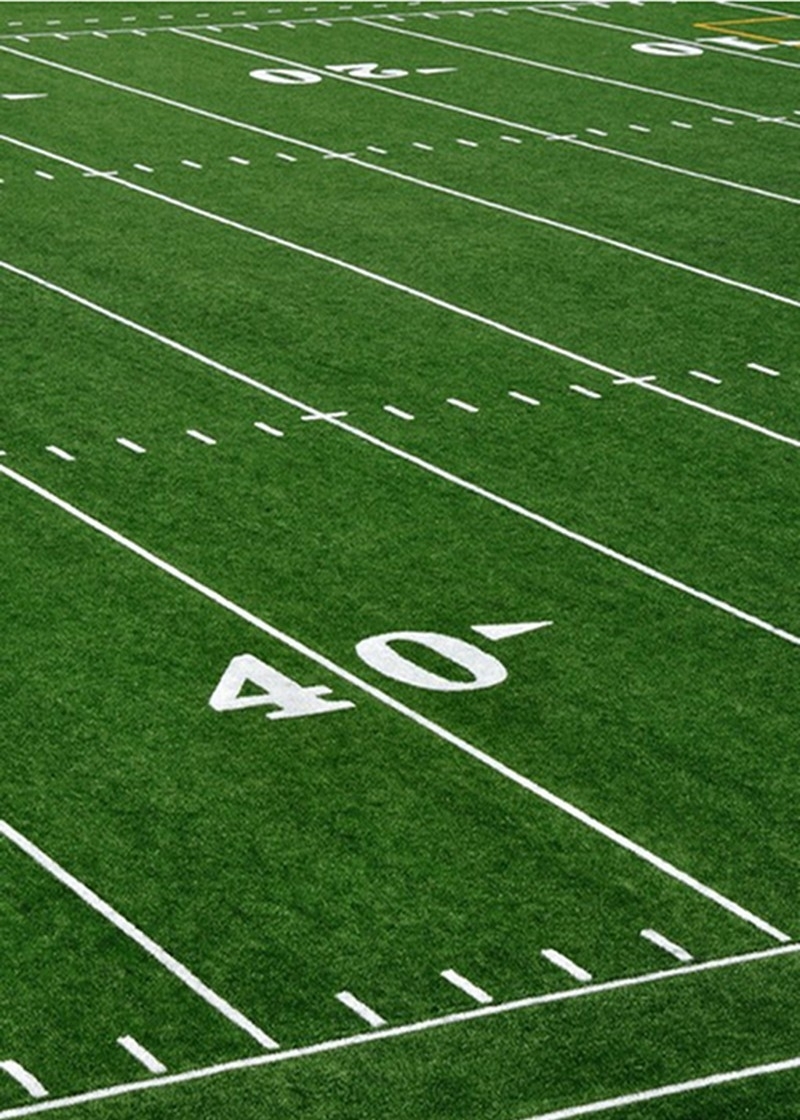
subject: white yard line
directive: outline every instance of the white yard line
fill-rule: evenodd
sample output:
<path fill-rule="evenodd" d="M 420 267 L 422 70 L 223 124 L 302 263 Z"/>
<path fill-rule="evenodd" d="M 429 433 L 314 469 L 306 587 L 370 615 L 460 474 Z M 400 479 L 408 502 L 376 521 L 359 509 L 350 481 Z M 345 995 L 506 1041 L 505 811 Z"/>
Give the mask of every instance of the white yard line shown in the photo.
<path fill-rule="evenodd" d="M 556 230 L 578 236 L 711 281 L 800 309 L 800 300 L 705 269 L 647 249 L 528 211 L 504 204 L 351 156 L 342 159 L 353 166 L 425 189 Z M 333 156 L 333 150 L 306 141 L 179 102 L 145 90 L 115 82 L 97 75 L 9 48 L 0 49 L 32 61 L 114 89 L 242 130 L 290 144 L 322 155 Z M 502 140 L 519 144 L 523 142 L 517 137 L 501 136 Z M 387 154 L 385 149 L 370 146 L 366 149 L 379 154 Z M 135 163 L 136 169 L 152 172 L 153 168 Z M 232 161 L 243 163 L 249 162 L 230 156 Z"/>
<path fill-rule="evenodd" d="M 322 76 L 392 96 L 398 97 L 438 109 L 512 128 L 548 139 L 557 139 L 581 149 L 643 165 L 662 171 L 687 177 L 777 201 L 800 205 L 800 198 L 698 171 L 605 146 L 591 143 L 572 135 L 564 136 L 517 121 L 401 90 L 385 84 L 381 85 L 339 74 L 307 64 L 195 33 L 175 30 L 174 34 L 220 48 L 226 49 L 286 66 L 297 67 Z"/>
<path fill-rule="evenodd" d="M 10 1077 L 32 1097 L 36 1099 L 41 1099 L 48 1096 L 48 1091 L 37 1078 L 18 1062 L 14 1060 L 0 1061 L 0 1069 Z"/>
<path fill-rule="evenodd" d="M 448 743 L 504 778 L 537 797 L 669 877 L 778 941 L 790 942 L 790 936 L 755 914 L 599 820 L 393 697 L 297 639 L 287 634 L 150 551 L 21 474 L 0 464 L 0 475 L 23 487 L 234 615 L 307 658 L 327 671 Z M 146 939 L 157 952 L 164 952 Z M 800 645 L 800 638 L 792 637 L 793 642 Z M 136 930 L 137 938 L 145 938 Z M 446 478 L 447 473 L 436 471 Z M 174 962 L 179 970 L 184 967 Z"/>
<path fill-rule="evenodd" d="M 386 1020 L 371 1008 L 359 999 L 352 992 L 345 990 L 337 993 L 335 998 L 350 1010 L 370 1025 L 374 1030 L 386 1026 Z"/>
<path fill-rule="evenodd" d="M 487 1005 L 493 1003 L 493 997 L 482 988 L 474 983 L 454 969 L 448 969 L 441 972 L 442 978 L 471 998 L 476 1002 L 483 1005 Z"/>
<path fill-rule="evenodd" d="M 235 1008 L 206 985 L 185 966 L 82 882 L 67 871 L 31 841 L 5 821 L 0 820 L 0 834 L 33 860 L 39 866 L 153 958 L 165 969 L 219 1013 L 265 1048 L 274 1049 L 278 1044 Z"/>
<path fill-rule="evenodd" d="M 591 973 L 557 950 L 550 948 L 541 950 L 541 955 L 551 963 L 569 975 L 574 979 L 582 983 L 587 983 L 591 982 L 593 978 Z"/>
<path fill-rule="evenodd" d="M 160 343 L 203 364 L 207 367 L 250 386 L 310 416 L 329 423 L 349 434 L 444 480 L 640 573 L 794 645 L 800 645 L 800 637 L 687 584 L 578 532 L 572 530 L 542 515 L 381 439 L 334 416 L 316 409 L 252 377 L 215 360 L 202 353 L 32 273 L 0 260 L 0 269 L 19 276 Z M 692 402 L 704 411 L 720 416 L 727 415 L 699 402 Z M 639 378 L 635 383 L 645 389 L 655 391 L 653 384 Z M 691 399 L 667 392 L 668 397 L 686 402 Z M 739 418 L 733 418 L 742 423 L 751 424 Z"/>
<path fill-rule="evenodd" d="M 124 1049 L 137 1061 L 152 1074 L 160 1075 L 167 1073 L 167 1067 L 146 1048 L 132 1036 L 128 1035 L 117 1038 L 118 1044 Z"/>
<path fill-rule="evenodd" d="M 669 954 L 682 963 L 689 963 L 694 959 L 691 953 L 675 942 L 669 939 L 659 932 L 653 929 L 643 929 L 640 934 L 641 937 Z"/>
<path fill-rule="evenodd" d="M 22 1117 L 152 1090 L 202 1080 L 232 1072 L 303 1059 L 391 1039 L 420 1034 L 428 1031 L 485 1018 L 509 1014 L 535 1007 L 565 1001 L 590 998 L 596 995 L 670 981 L 695 974 L 727 969 L 800 952 L 800 944 L 778 948 L 709 961 L 611 981 L 571 988 L 567 990 L 484 1006 L 399 1026 L 375 1030 L 293 1049 L 289 1049 L 194 1069 L 174 1074 L 115 1085 L 49 1101 L 0 1111 L 0 1120 L 15 1120 Z M 546 1120 L 541 1116 L 530 1120 Z"/>

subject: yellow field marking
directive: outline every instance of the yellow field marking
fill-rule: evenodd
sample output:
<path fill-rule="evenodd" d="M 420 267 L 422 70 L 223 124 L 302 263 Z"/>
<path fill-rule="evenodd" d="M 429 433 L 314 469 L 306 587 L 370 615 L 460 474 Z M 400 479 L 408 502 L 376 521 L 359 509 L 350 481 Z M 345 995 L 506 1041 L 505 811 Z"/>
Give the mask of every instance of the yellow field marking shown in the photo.
<path fill-rule="evenodd" d="M 791 15 L 780 15 L 721 21 L 693 24 L 694 28 L 714 32 L 723 32 L 746 25 L 792 21 L 800 17 Z M 737 35 L 742 38 L 746 38 L 768 43 L 781 44 L 796 48 L 800 45 L 796 42 L 774 37 L 766 36 L 747 31 L 737 31 Z"/>

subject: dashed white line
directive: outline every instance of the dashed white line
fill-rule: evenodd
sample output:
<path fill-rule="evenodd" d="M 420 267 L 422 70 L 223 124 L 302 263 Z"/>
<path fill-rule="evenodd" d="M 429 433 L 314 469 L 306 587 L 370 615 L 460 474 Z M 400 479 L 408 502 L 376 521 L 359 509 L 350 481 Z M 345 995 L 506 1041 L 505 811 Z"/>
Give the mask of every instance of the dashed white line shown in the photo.
<path fill-rule="evenodd" d="M 203 165 L 195 161 L 187 159 L 183 159 L 179 162 L 183 165 L 190 168 L 200 170 Z"/>
<path fill-rule="evenodd" d="M 694 959 L 691 953 L 673 941 L 672 941 L 654 929 L 643 929 L 640 934 L 642 938 L 648 941 L 657 947 L 665 951 L 682 963 L 689 963 Z"/>
<path fill-rule="evenodd" d="M 391 405 L 382 406 L 386 412 L 406 421 L 411 421 L 415 419 L 414 415 L 395 406 Z"/>
<path fill-rule="evenodd" d="M 508 395 L 518 401 L 533 406 L 539 406 L 541 402 L 537 399 L 531 397 L 517 391 L 511 390 Z"/>
<path fill-rule="evenodd" d="M 522 144 L 522 140 L 520 138 L 508 135 L 503 134 L 500 138 L 501 140 L 509 143 L 518 144 Z"/>
<path fill-rule="evenodd" d="M 45 180 L 50 181 L 54 180 L 54 176 L 51 174 L 42 170 L 38 170 L 34 171 L 36 176 Z"/>
<path fill-rule="evenodd" d="M 671 120 L 671 125 L 677 128 L 685 129 L 689 130 L 693 129 L 693 125 L 689 123 L 681 121 L 675 120 Z"/>
<path fill-rule="evenodd" d="M 602 394 L 578 384 L 571 384 L 569 387 L 571 391 L 575 392 L 590 399 L 602 399 Z"/>
<path fill-rule="evenodd" d="M 241 166 L 250 166 L 250 161 L 242 157 L 234 156 L 230 156 L 228 161 Z"/>
<path fill-rule="evenodd" d="M 457 138 L 456 142 L 460 145 L 465 147 L 474 148 L 478 148 L 478 143 L 464 138 Z"/>
<path fill-rule="evenodd" d="M 412 142 L 412 146 L 417 149 L 428 152 L 435 150 L 432 146 L 423 142 Z"/>
<path fill-rule="evenodd" d="M 690 370 L 689 375 L 697 379 L 711 384 L 718 385 L 722 384 L 722 380 L 701 370 Z"/>
<path fill-rule="evenodd" d="M 28 1092 L 30 1096 L 36 1099 L 41 1099 L 48 1096 L 48 1092 L 37 1078 L 30 1073 L 19 1063 L 13 1060 L 0 1061 L 0 1068 Z"/>
<path fill-rule="evenodd" d="M 387 1025 L 386 1020 L 350 992 L 345 990 L 337 993 L 335 998 L 345 1006 L 356 1014 L 366 1022 L 373 1028 L 379 1028 Z"/>
<path fill-rule="evenodd" d="M 388 154 L 387 150 L 373 145 L 369 145 L 366 150 L 375 154 L 382 155 L 386 155 Z"/>
<path fill-rule="evenodd" d="M 277 152 L 276 157 L 287 162 L 297 162 L 297 157 L 291 155 L 287 153 Z"/>
<path fill-rule="evenodd" d="M 591 127 L 584 129 L 587 133 L 592 135 L 604 138 L 608 136 L 608 134 L 606 131 L 596 128 Z"/>
<path fill-rule="evenodd" d="M 117 1043 L 152 1074 L 163 1074 L 167 1072 L 167 1067 L 148 1050 L 130 1035 L 118 1037 Z"/>
<path fill-rule="evenodd" d="M 69 453 L 55 445 L 47 445 L 46 450 L 66 462 L 75 462 L 75 457 Z"/>
<path fill-rule="evenodd" d="M 730 119 L 714 116 L 710 119 L 715 123 L 728 126 L 732 126 L 736 123 Z"/>
<path fill-rule="evenodd" d="M 123 437 L 117 437 L 116 442 L 121 446 L 137 454 L 146 454 L 146 449 L 133 441 Z"/>
<path fill-rule="evenodd" d="M 493 997 L 487 992 L 453 969 L 448 969 L 441 972 L 440 975 L 451 984 L 459 989 L 476 1001 L 481 1004 L 488 1004 L 493 1002 Z"/>
<path fill-rule="evenodd" d="M 555 949 L 548 948 L 541 951 L 541 955 L 551 963 L 566 972 L 575 979 L 583 983 L 587 983 L 591 981 L 592 977 L 591 973 Z"/>
<path fill-rule="evenodd" d="M 747 368 L 767 375 L 772 377 L 776 377 L 780 376 L 780 371 L 770 367 L 753 362 L 747 363 Z"/>
<path fill-rule="evenodd" d="M 209 446 L 215 446 L 217 442 L 215 439 L 195 429 L 190 429 L 186 431 L 187 435 Z"/>
<path fill-rule="evenodd" d="M 652 131 L 649 127 L 634 123 L 628 125 L 630 130 L 631 130 L 643 133 L 649 133 Z"/>
<path fill-rule="evenodd" d="M 133 167 L 138 170 L 147 173 L 153 173 L 154 169 L 150 166 L 139 163 L 134 163 Z"/>
<path fill-rule="evenodd" d="M 469 413 L 476 413 L 479 411 L 478 407 L 463 401 L 457 398 L 447 398 L 447 403 L 453 406 Z"/>
<path fill-rule="evenodd" d="M 276 428 L 272 427 L 264 422 L 259 421 L 254 423 L 254 425 L 257 429 L 275 437 L 279 438 L 284 436 L 284 432 Z"/>

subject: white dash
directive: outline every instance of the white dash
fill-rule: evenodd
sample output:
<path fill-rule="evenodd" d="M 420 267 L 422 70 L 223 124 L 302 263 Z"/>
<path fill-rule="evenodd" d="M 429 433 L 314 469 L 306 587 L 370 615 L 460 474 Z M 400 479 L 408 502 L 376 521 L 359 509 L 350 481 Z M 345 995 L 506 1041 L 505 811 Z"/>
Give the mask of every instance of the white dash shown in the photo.
<path fill-rule="evenodd" d="M 606 131 L 599 129 L 590 127 L 585 129 L 587 133 L 604 138 L 608 136 L 608 134 Z"/>
<path fill-rule="evenodd" d="M 628 126 L 630 130 L 642 133 L 649 133 L 652 131 L 649 127 L 641 125 L 637 123 L 633 123 Z"/>
<path fill-rule="evenodd" d="M 702 371 L 698 370 L 690 370 L 689 374 L 693 377 L 711 384 L 718 385 L 722 383 L 720 379 Z"/>
<path fill-rule="evenodd" d="M 103 39 L 108 39 L 108 35 L 103 32 L 95 30 L 91 33 L 93 37 L 97 37 Z"/>
<path fill-rule="evenodd" d="M 780 371 L 754 362 L 747 363 L 747 368 L 767 375 L 772 377 L 776 377 L 780 376 Z"/>
<path fill-rule="evenodd" d="M 46 448 L 47 451 L 61 459 L 67 462 L 74 462 L 75 458 L 74 456 L 55 445 L 48 445 Z"/>
<path fill-rule="evenodd" d="M 568 386 L 572 391 L 591 399 L 601 399 L 601 394 L 595 391 L 589 389 L 581 385 L 575 384 Z"/>
<path fill-rule="evenodd" d="M 166 14 L 162 15 L 159 15 L 158 19 L 165 20 L 170 20 L 174 19 L 174 15 L 170 14 Z"/>
<path fill-rule="evenodd" d="M 0 1068 L 28 1092 L 31 1097 L 39 1099 L 46 1097 L 48 1093 L 41 1083 L 21 1065 L 14 1060 L 0 1061 Z"/>
<path fill-rule="evenodd" d="M 56 33 L 54 37 L 57 39 L 64 41 L 69 41 L 69 35 L 62 33 Z"/>
<path fill-rule="evenodd" d="M 54 180 L 54 176 L 51 174 L 41 170 L 36 170 L 35 175 L 45 180 L 50 181 Z"/>
<path fill-rule="evenodd" d="M 87 24 L 96 24 L 100 22 L 99 18 L 87 18 L 83 21 Z"/>
<path fill-rule="evenodd" d="M 516 144 L 521 144 L 522 140 L 517 137 L 506 135 L 501 135 L 500 139 L 503 141 Z"/>
<path fill-rule="evenodd" d="M 454 970 L 449 969 L 441 972 L 441 976 L 450 983 L 468 995 L 477 1002 L 483 1004 L 488 1004 L 493 1002 L 493 997 L 484 990 Z"/>
<path fill-rule="evenodd" d="M 190 429 L 186 431 L 187 435 L 209 446 L 215 446 L 217 442 L 215 439 L 195 429 Z"/>
<path fill-rule="evenodd" d="M 131 34 L 141 37 L 147 37 L 147 32 L 139 29 L 134 29 Z"/>
<path fill-rule="evenodd" d="M 121 446 L 137 454 L 142 454 L 146 453 L 146 449 L 138 444 L 124 437 L 117 437 L 116 442 Z"/>
<path fill-rule="evenodd" d="M 671 125 L 677 128 L 688 129 L 692 129 L 693 125 L 689 123 L 681 121 L 671 120 Z"/>
<path fill-rule="evenodd" d="M 411 421 L 415 419 L 414 415 L 392 405 L 385 405 L 383 410 L 390 414 L 406 421 Z"/>
<path fill-rule="evenodd" d="M 644 929 L 640 932 L 640 936 L 659 948 L 665 951 L 681 962 L 686 963 L 693 961 L 693 956 L 684 948 L 653 929 Z"/>
<path fill-rule="evenodd" d="M 128 1035 L 117 1038 L 117 1043 L 150 1072 L 154 1074 L 163 1074 L 167 1072 L 167 1067 L 132 1036 Z"/>
<path fill-rule="evenodd" d="M 523 403 L 533 406 L 538 406 L 541 402 L 536 399 L 516 391 L 509 391 L 509 396 Z"/>
<path fill-rule="evenodd" d="M 276 155 L 277 158 L 289 162 L 297 162 L 297 157 L 291 155 L 287 153 L 277 152 Z"/>
<path fill-rule="evenodd" d="M 59 19 L 51 19 L 46 21 L 46 26 L 59 26 L 63 22 Z"/>
<path fill-rule="evenodd" d="M 728 126 L 732 126 L 735 122 L 729 119 L 714 116 L 710 119 L 715 123 Z"/>
<path fill-rule="evenodd" d="M 188 159 L 182 159 L 181 164 L 190 168 L 199 170 L 202 169 L 202 164 L 196 162 Z"/>
<path fill-rule="evenodd" d="M 429 152 L 434 150 L 432 146 L 422 142 L 412 142 L 412 146 L 420 150 Z"/>
<path fill-rule="evenodd" d="M 342 991 L 336 994 L 336 999 L 355 1013 L 372 1027 L 375 1028 L 386 1026 L 386 1020 L 348 991 Z"/>
<path fill-rule="evenodd" d="M 586 983 L 592 980 L 592 974 L 558 951 L 553 949 L 545 949 L 540 952 L 543 957 L 582 983 Z"/>
<path fill-rule="evenodd" d="M 464 138 L 457 138 L 456 142 L 461 145 L 465 147 L 474 148 L 478 148 L 478 143 Z"/>
<path fill-rule="evenodd" d="M 457 398 L 447 398 L 447 403 L 464 411 L 471 413 L 476 413 L 479 411 L 478 407 L 472 405 Z"/>
<path fill-rule="evenodd" d="M 239 165 L 244 166 L 250 166 L 250 161 L 242 157 L 234 156 L 229 157 L 229 162 Z"/>
<path fill-rule="evenodd" d="M 150 166 L 139 163 L 133 163 L 134 168 L 140 171 L 148 173 L 153 173 L 154 169 Z"/>
<path fill-rule="evenodd" d="M 275 437 L 284 437 L 284 432 L 268 425 L 268 424 L 259 421 L 254 424 L 255 427 L 260 430 Z"/>
<path fill-rule="evenodd" d="M 319 19 L 315 21 L 316 25 L 321 26 L 328 28 L 334 27 L 328 20 Z"/>
<path fill-rule="evenodd" d="M 120 18 L 122 22 L 135 22 L 138 17 L 134 16 L 125 16 Z"/>
<path fill-rule="evenodd" d="M 375 154 L 384 155 L 388 154 L 387 150 L 373 145 L 369 145 L 366 150 L 371 152 Z"/>

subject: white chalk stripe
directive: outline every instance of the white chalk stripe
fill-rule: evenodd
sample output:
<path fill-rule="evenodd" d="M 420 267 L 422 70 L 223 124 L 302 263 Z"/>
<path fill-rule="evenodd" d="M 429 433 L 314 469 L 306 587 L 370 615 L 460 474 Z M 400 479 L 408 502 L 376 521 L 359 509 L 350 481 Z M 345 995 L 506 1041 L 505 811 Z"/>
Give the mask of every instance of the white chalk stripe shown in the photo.
<path fill-rule="evenodd" d="M 277 152 L 275 157 L 287 162 L 297 162 L 297 157 L 291 155 L 287 153 Z"/>
<path fill-rule="evenodd" d="M 257 1026 L 206 985 L 185 966 L 86 885 L 70 873 L 7 822 L 0 819 L 0 834 L 28 856 L 43 869 L 152 957 L 166 970 L 227 1019 L 253 1038 L 265 1049 L 275 1049 L 279 1045 Z"/>
<path fill-rule="evenodd" d="M 209 446 L 215 446 L 217 442 L 215 439 L 196 429 L 190 429 L 185 433 L 189 436 Z"/>
<path fill-rule="evenodd" d="M 284 436 L 284 432 L 267 424 L 264 422 L 259 421 L 254 423 L 254 427 L 266 433 L 275 437 L 280 438 Z"/>
<path fill-rule="evenodd" d="M 541 955 L 551 963 L 582 983 L 589 983 L 592 979 L 592 974 L 577 964 L 569 958 L 560 952 L 551 948 L 541 950 Z"/>
<path fill-rule="evenodd" d="M 714 116 L 710 119 L 715 123 L 728 126 L 732 126 L 736 123 L 730 119 Z"/>
<path fill-rule="evenodd" d="M 250 161 L 244 158 L 236 156 L 230 156 L 228 161 L 241 166 L 250 166 Z"/>
<path fill-rule="evenodd" d="M 42 170 L 38 170 L 34 171 L 36 176 L 47 181 L 53 181 L 55 177 L 51 174 Z"/>
<path fill-rule="evenodd" d="M 378 1028 L 386 1026 L 386 1021 L 376 1012 L 346 989 L 336 994 L 336 999 L 366 1022 L 373 1028 Z"/>
<path fill-rule="evenodd" d="M 689 371 L 690 376 L 708 383 L 716 385 L 722 384 L 722 380 L 703 371 L 694 369 Z"/>
<path fill-rule="evenodd" d="M 0 1068 L 22 1087 L 27 1091 L 30 1096 L 36 1099 L 48 1097 L 48 1092 L 37 1078 L 24 1068 L 21 1064 L 14 1060 L 0 1061 Z"/>
<path fill-rule="evenodd" d="M 187 167 L 194 169 L 202 169 L 202 164 L 192 160 L 186 159 L 182 159 L 181 164 Z"/>
<path fill-rule="evenodd" d="M 447 403 L 466 412 L 472 413 L 476 413 L 479 411 L 478 407 L 472 405 L 457 398 L 447 398 Z"/>
<path fill-rule="evenodd" d="M 134 163 L 133 165 L 135 169 L 147 173 L 153 173 L 154 169 L 150 166 L 139 163 Z"/>
<path fill-rule="evenodd" d="M 145 454 L 146 450 L 144 447 L 125 437 L 117 437 L 116 442 L 121 446 L 137 454 Z"/>
<path fill-rule="evenodd" d="M 694 959 L 692 954 L 675 942 L 669 939 L 662 934 L 655 930 L 650 928 L 641 930 L 640 936 L 657 947 L 665 951 L 681 962 L 686 963 L 690 962 Z"/>
<path fill-rule="evenodd" d="M 152 1074 L 163 1074 L 167 1072 L 167 1067 L 146 1048 L 130 1035 L 118 1037 L 117 1043 Z"/>
<path fill-rule="evenodd" d="M 493 997 L 483 989 L 469 980 L 461 974 L 452 969 L 448 969 L 441 972 L 440 975 L 451 984 L 469 996 L 477 1002 L 481 1004 L 489 1004 L 493 1002 Z"/>
<path fill-rule="evenodd" d="M 414 415 L 393 405 L 384 405 L 384 411 L 406 421 L 411 421 L 415 419 Z"/>
<path fill-rule="evenodd" d="M 579 394 L 591 399 L 602 399 L 602 395 L 579 384 L 571 384 L 569 387 L 571 391 Z"/>
<path fill-rule="evenodd" d="M 538 406 L 541 402 L 537 399 L 531 397 L 519 392 L 511 390 L 508 395 L 514 399 L 526 404 L 533 406 Z"/>
<path fill-rule="evenodd" d="M 747 363 L 747 368 L 764 374 L 773 377 L 777 377 L 781 375 L 779 371 L 773 368 L 755 362 Z"/>
<path fill-rule="evenodd" d="M 503 141 L 519 145 L 523 142 L 520 138 L 508 135 L 501 135 L 500 139 Z"/>
<path fill-rule="evenodd" d="M 372 145 L 368 145 L 366 150 L 379 155 L 387 155 L 388 153 L 386 149 Z"/>
<path fill-rule="evenodd" d="M 61 459 L 67 462 L 75 462 L 75 457 L 62 449 L 55 445 L 48 445 L 46 448 L 47 451 Z"/>

